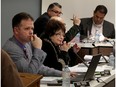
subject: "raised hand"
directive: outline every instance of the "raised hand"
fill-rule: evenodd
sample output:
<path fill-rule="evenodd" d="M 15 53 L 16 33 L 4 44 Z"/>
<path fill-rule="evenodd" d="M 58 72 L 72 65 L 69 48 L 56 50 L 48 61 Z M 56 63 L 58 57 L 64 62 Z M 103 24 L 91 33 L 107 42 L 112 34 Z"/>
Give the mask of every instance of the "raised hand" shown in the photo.
<path fill-rule="evenodd" d="M 74 25 L 78 25 L 79 26 L 81 22 L 81 20 L 77 17 L 74 15 L 73 14 L 73 19 L 70 20 L 72 20 Z"/>

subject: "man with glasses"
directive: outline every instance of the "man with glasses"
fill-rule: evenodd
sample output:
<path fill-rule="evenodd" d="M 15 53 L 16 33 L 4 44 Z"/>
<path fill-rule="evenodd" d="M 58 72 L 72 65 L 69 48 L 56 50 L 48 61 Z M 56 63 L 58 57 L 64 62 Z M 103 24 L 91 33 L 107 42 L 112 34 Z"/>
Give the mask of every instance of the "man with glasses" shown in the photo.
<path fill-rule="evenodd" d="M 35 33 L 38 35 L 36 36 L 40 36 L 44 33 L 46 26 L 47 23 L 52 16 L 60 16 L 62 13 L 62 8 L 61 10 L 62 6 L 58 3 L 53 3 L 51 4 L 50 4 L 47 10 L 47 12 L 46 12 L 39 17 L 34 23 L 34 28 L 35 26 L 34 30 L 34 34 Z"/>
<path fill-rule="evenodd" d="M 60 17 L 63 13 L 62 12 L 62 6 L 58 3 L 55 2 L 55 3 L 50 4 L 48 7 L 47 12 L 46 12 L 39 17 L 34 23 L 34 28 L 35 26 L 34 31 L 34 33 L 38 35 L 36 36 L 43 38 L 41 37 L 45 32 L 46 26 L 48 22 L 51 17 L 56 16 Z M 73 17 L 73 21 L 72 19 L 74 25 L 72 26 L 66 34 L 65 36 L 66 36 L 65 40 L 68 42 L 72 40 L 76 35 L 79 31 L 79 27 L 78 27 L 80 23 L 80 19 L 76 18 L 78 17 Z"/>

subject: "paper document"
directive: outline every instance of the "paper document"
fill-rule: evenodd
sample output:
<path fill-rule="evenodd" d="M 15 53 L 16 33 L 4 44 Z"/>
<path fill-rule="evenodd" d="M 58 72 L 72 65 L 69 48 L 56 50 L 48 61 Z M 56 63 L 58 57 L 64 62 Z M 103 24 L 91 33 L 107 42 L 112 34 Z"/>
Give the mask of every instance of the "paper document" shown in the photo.
<path fill-rule="evenodd" d="M 113 67 L 106 65 L 99 65 L 101 66 L 97 66 L 96 71 L 96 72 L 100 72 L 106 70 L 112 70 Z"/>
<path fill-rule="evenodd" d="M 45 84 L 50 83 L 59 83 L 57 81 L 62 79 L 62 77 L 43 77 L 40 81 L 40 83 L 47 83 Z"/>
<path fill-rule="evenodd" d="M 73 72 L 87 72 L 87 68 L 88 69 L 85 65 L 84 67 L 84 64 L 81 65 L 83 65 L 82 67 L 79 63 L 79 65 L 76 65 L 72 67 L 69 67 L 70 71 Z M 100 72 L 106 70 L 112 70 L 112 67 L 107 65 L 98 65 L 95 71 L 96 72 Z M 89 66 L 89 65 L 88 64 L 88 66 Z"/>
<path fill-rule="evenodd" d="M 91 55 L 85 55 L 84 58 L 86 62 L 90 62 L 93 56 Z M 98 62 L 106 62 L 105 59 L 106 59 L 108 62 L 109 58 L 108 56 L 103 56 L 106 58 L 104 59 L 101 55 L 100 61 Z"/>
<path fill-rule="evenodd" d="M 88 68 L 85 66 L 76 65 L 72 67 L 69 67 L 70 71 L 73 72 L 86 72 Z"/>

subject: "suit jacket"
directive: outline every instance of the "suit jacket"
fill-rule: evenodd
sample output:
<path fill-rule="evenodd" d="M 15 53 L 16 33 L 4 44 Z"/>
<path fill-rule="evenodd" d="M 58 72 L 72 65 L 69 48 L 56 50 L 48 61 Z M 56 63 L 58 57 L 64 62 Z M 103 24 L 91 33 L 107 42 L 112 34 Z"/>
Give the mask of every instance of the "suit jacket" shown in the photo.
<path fill-rule="evenodd" d="M 37 34 L 38 37 L 43 38 L 44 32 L 45 34 L 46 26 L 48 22 L 51 17 L 46 13 L 48 12 L 46 12 L 43 14 L 38 18 L 37 19 L 34 23 L 34 33 Z M 73 25 L 65 35 L 66 36 L 65 41 L 69 42 L 70 41 L 74 38 L 79 31 L 79 26 L 75 25 Z"/>
<path fill-rule="evenodd" d="M 37 34 L 38 37 L 40 37 L 45 31 L 48 20 L 49 22 L 50 17 L 47 13 L 46 11 L 44 14 L 43 14 L 39 17 L 37 19 L 34 23 L 34 33 Z"/>
<path fill-rule="evenodd" d="M 89 32 L 91 32 L 92 26 L 93 21 L 92 18 L 82 18 L 81 20 L 80 29 L 81 39 L 88 37 L 87 36 L 87 30 L 89 30 Z M 111 23 L 105 20 L 104 19 L 103 26 L 103 35 L 108 38 L 115 38 L 115 32 L 114 25 Z M 90 34 L 91 33 L 89 33 L 89 34 Z"/>
<path fill-rule="evenodd" d="M 43 75 L 56 76 L 61 76 L 61 71 L 56 70 L 52 68 L 47 67 L 43 65 L 44 60 L 46 56 L 46 53 L 43 51 L 39 49 L 35 48 L 32 47 L 30 43 L 26 43 L 25 46 L 27 50 L 28 59 L 24 58 L 26 57 L 25 53 L 22 48 L 21 48 L 17 42 L 18 41 L 14 38 L 16 37 L 13 37 L 11 38 L 7 41 L 3 47 L 4 50 L 9 54 L 16 65 L 18 69 L 19 73 L 20 72 L 36 73 L 36 74 L 38 73 Z"/>
<path fill-rule="evenodd" d="M 24 87 L 24 86 L 21 80 L 17 69 L 14 63 L 8 54 L 3 50 L 1 50 L 1 87 Z"/>

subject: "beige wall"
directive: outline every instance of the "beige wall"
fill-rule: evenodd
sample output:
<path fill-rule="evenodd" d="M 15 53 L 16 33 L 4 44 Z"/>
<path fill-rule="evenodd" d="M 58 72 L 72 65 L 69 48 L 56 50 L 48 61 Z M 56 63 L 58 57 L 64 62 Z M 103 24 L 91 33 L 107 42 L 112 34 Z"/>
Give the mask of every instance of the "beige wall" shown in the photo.
<path fill-rule="evenodd" d="M 42 0 L 1 0 L 1 46 L 3 46 L 7 39 L 12 36 L 12 17 L 16 14 L 20 12 L 27 12 L 33 16 L 35 20 L 40 14 L 40 7 L 41 3 L 39 2 Z"/>
<path fill-rule="evenodd" d="M 63 6 L 62 11 L 63 9 L 63 13 L 62 17 L 64 18 L 67 25 L 67 29 L 72 26 L 72 21 L 69 19 L 72 18 L 73 14 L 74 14 L 79 17 L 81 18 L 84 17 L 89 17 L 93 16 L 93 12 L 96 7 L 98 4 L 102 4 L 106 6 L 108 9 L 108 13 L 105 18 L 107 20 L 113 23 L 115 23 L 115 0 L 42 0 L 42 12 L 45 12 L 46 10 L 46 9 L 50 3 L 57 2 L 59 3 Z"/>

